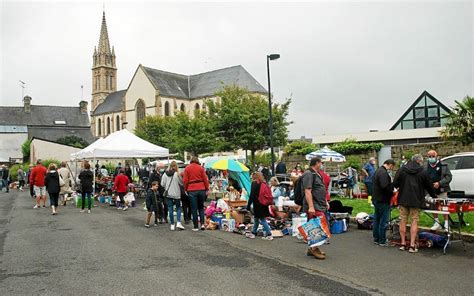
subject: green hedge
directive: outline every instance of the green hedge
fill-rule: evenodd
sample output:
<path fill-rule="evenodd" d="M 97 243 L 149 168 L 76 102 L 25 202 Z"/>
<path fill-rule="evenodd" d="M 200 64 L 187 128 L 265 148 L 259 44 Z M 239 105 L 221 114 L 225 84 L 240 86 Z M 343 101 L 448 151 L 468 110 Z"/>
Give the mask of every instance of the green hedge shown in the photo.
<path fill-rule="evenodd" d="M 346 156 L 346 155 L 357 154 L 365 153 L 371 151 L 378 151 L 385 145 L 382 143 L 359 143 L 352 139 L 346 139 L 344 142 L 338 143 L 330 146 L 329 148 Z"/>
<path fill-rule="evenodd" d="M 17 172 L 20 167 L 22 168 L 24 172 L 27 172 L 29 168 L 29 163 L 24 163 L 26 164 L 16 164 L 10 167 L 9 169 L 10 181 L 12 182 L 16 182 L 17 180 Z"/>

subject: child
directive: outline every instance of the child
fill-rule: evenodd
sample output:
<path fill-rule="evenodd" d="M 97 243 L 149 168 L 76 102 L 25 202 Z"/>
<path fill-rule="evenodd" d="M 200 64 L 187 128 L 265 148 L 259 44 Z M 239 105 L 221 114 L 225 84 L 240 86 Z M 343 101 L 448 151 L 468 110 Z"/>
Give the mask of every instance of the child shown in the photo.
<path fill-rule="evenodd" d="M 148 190 L 146 198 L 146 202 L 147 214 L 145 227 L 149 227 L 150 222 L 153 211 L 155 214 L 155 220 L 158 208 L 157 206 L 158 200 L 157 202 L 158 194 L 158 189 L 159 185 L 158 181 L 153 181 L 151 185 L 151 188 Z"/>

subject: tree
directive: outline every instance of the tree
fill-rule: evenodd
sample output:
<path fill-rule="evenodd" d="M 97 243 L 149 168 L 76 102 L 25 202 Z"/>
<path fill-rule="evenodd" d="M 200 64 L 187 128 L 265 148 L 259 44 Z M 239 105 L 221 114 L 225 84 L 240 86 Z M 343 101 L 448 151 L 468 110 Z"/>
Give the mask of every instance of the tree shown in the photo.
<path fill-rule="evenodd" d="M 56 141 L 57 143 L 75 147 L 83 149 L 89 145 L 89 143 L 83 139 L 76 136 L 67 136 L 59 138 Z"/>
<path fill-rule="evenodd" d="M 23 160 L 26 161 L 29 159 L 30 155 L 30 149 L 32 140 L 31 139 L 27 139 L 21 146 L 22 156 L 23 154 Z"/>
<path fill-rule="evenodd" d="M 173 135 L 175 124 L 175 117 L 163 117 L 158 115 L 156 116 L 146 116 L 143 120 L 139 121 L 134 131 L 137 136 L 145 140 L 157 145 L 168 148 L 172 152 L 178 152 L 176 146 L 173 142 Z"/>
<path fill-rule="evenodd" d="M 451 140 L 458 141 L 466 145 L 474 142 L 474 98 L 472 97 L 466 96 L 461 102 L 455 101 L 457 105 L 453 108 L 451 113 L 443 117 L 447 119 L 446 127 L 440 132 L 442 137 L 447 140 Z"/>
<path fill-rule="evenodd" d="M 235 85 L 227 85 L 221 91 L 215 94 L 220 98 L 220 102 L 216 103 L 210 100 L 206 102 L 210 114 L 210 118 L 214 120 L 216 126 L 219 145 L 219 150 L 234 150 L 239 148 L 251 151 L 253 161 L 255 157 L 255 152 L 269 147 L 270 140 L 269 135 L 269 117 L 268 102 L 265 96 L 250 93 L 247 89 L 239 87 Z M 273 104 L 272 108 L 273 118 L 273 146 L 282 146 L 286 144 L 288 133 L 288 126 L 292 123 L 287 120 L 289 106 L 292 99 L 288 99 L 282 104 Z"/>

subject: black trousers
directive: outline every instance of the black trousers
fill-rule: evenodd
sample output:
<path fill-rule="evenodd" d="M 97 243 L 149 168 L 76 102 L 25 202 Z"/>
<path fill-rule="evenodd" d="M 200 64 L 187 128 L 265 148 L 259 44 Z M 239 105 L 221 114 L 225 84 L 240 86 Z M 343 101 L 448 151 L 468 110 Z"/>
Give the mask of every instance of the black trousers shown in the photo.
<path fill-rule="evenodd" d="M 158 199 L 157 206 L 157 210 L 155 213 L 155 223 L 159 222 L 158 221 L 158 220 L 163 221 L 168 221 L 168 208 L 166 202 L 161 197 Z"/>
<path fill-rule="evenodd" d="M 59 193 L 49 193 L 50 199 L 50 205 L 53 206 L 58 207 L 58 205 Z"/>
<path fill-rule="evenodd" d="M 181 198 L 184 221 L 187 222 L 191 220 L 191 206 L 190 201 L 188 196 L 184 195 L 182 195 Z"/>

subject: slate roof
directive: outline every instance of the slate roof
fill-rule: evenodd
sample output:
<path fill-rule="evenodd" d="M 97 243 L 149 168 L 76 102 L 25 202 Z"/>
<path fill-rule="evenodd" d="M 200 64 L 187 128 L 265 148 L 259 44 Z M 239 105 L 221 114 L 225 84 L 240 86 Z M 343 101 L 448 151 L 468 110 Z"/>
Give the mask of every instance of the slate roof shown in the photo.
<path fill-rule="evenodd" d="M 263 93 L 267 92 L 263 86 L 240 65 L 225 68 L 190 76 L 167 72 L 142 66 L 145 72 L 152 82 L 155 88 L 159 90 L 161 95 L 179 98 L 194 99 L 213 96 L 216 92 L 220 90 L 226 85 L 235 84 L 241 87 L 247 88 L 250 92 Z"/>
<path fill-rule="evenodd" d="M 120 91 L 113 92 L 109 94 L 101 104 L 97 106 L 95 110 L 93 111 L 93 115 L 99 115 L 109 113 L 118 112 L 122 110 L 122 99 L 125 94 L 127 90 L 118 90 Z"/>
<path fill-rule="evenodd" d="M 55 142 L 60 138 L 67 136 L 75 136 L 83 139 L 90 144 L 96 140 L 92 135 L 90 127 L 85 128 L 59 127 L 39 127 L 29 126 L 28 129 L 28 138 L 35 138 L 47 140 Z"/>
<path fill-rule="evenodd" d="M 66 125 L 62 125 L 61 127 L 90 127 L 90 123 L 88 115 L 81 112 L 79 107 L 48 106 L 31 105 L 31 112 L 27 114 L 24 110 L 24 106 L 20 107 L 0 106 L 0 125 L 15 125 L 38 126 L 55 126 L 54 121 L 66 121 Z"/>

